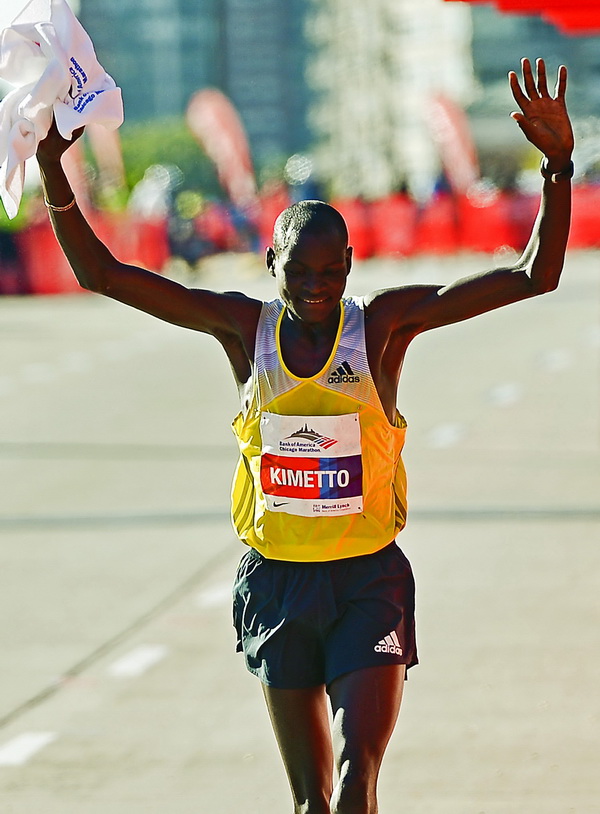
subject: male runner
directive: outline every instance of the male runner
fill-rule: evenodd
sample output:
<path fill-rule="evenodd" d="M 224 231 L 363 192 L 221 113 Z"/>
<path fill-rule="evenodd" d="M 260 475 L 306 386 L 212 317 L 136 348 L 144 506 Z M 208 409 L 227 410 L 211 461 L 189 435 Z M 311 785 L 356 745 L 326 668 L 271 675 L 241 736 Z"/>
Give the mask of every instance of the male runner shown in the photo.
<path fill-rule="evenodd" d="M 240 390 L 243 409 L 233 424 L 242 451 L 233 490 L 233 519 L 239 536 L 249 547 L 239 566 L 234 598 L 235 621 L 248 668 L 261 679 L 265 698 L 290 783 L 296 814 L 373 814 L 377 811 L 376 782 L 384 752 L 396 722 L 407 668 L 415 663 L 412 574 L 408 562 L 393 541 L 406 515 L 405 480 L 400 456 L 406 424 L 396 410 L 396 391 L 405 353 L 411 340 L 423 331 L 453 323 L 556 288 L 563 266 L 570 220 L 573 135 L 565 104 L 567 70 L 561 66 L 554 97 L 548 92 L 544 61 L 538 60 L 536 77 L 528 60 L 522 60 L 523 88 L 513 71 L 508 78 L 520 111 L 512 114 L 528 140 L 543 153 L 541 205 L 529 243 L 515 265 L 478 274 L 446 286 L 414 285 L 374 292 L 362 298 L 343 298 L 352 255 L 344 222 L 338 212 L 321 202 L 304 202 L 284 211 L 277 221 L 266 264 L 277 283 L 279 298 L 266 304 L 237 293 L 189 289 L 153 273 L 119 262 L 92 232 L 76 204 L 59 160 L 69 144 L 53 129 L 37 150 L 47 202 L 56 234 L 81 285 L 176 324 L 214 335 L 226 351 Z M 333 727 L 329 726 L 327 697 L 333 713 Z"/>

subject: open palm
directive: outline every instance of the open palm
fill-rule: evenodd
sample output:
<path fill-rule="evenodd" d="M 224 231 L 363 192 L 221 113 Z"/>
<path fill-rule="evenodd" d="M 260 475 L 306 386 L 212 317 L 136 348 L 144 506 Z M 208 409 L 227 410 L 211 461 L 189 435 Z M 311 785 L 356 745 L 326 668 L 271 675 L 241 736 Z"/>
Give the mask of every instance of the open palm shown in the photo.
<path fill-rule="evenodd" d="M 515 72 L 509 72 L 509 81 L 512 93 L 522 112 L 514 112 L 510 115 L 515 119 L 528 140 L 550 159 L 555 159 L 566 164 L 570 159 L 574 144 L 573 130 L 566 107 L 565 98 L 567 79 L 567 68 L 560 65 L 554 98 L 548 90 L 545 64 L 542 59 L 536 60 L 537 78 L 534 77 L 531 62 L 527 59 L 522 59 L 523 89 Z"/>

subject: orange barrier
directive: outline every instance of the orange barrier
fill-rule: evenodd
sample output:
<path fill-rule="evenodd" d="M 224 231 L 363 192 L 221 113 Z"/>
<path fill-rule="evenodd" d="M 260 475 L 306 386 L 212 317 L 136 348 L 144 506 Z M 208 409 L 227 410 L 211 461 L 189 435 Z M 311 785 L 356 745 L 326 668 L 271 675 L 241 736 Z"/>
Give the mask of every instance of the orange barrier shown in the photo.
<path fill-rule="evenodd" d="M 101 213 L 97 211 L 85 212 L 87 219 L 98 238 L 108 246 L 117 258 L 125 262 L 133 262 L 135 251 L 136 239 L 129 216 L 122 214 Z"/>
<path fill-rule="evenodd" d="M 350 242 L 354 250 L 353 254 L 356 259 L 366 259 L 372 256 L 374 252 L 373 235 L 370 213 L 371 205 L 362 199 L 354 198 L 345 198 L 331 201 L 331 205 L 340 211 L 347 224 L 350 236 Z"/>
<path fill-rule="evenodd" d="M 165 219 L 149 221 L 135 220 L 126 215 L 112 215 L 96 213 L 87 213 L 90 224 L 100 239 L 107 244 L 115 255 L 124 262 L 136 264 L 152 270 L 161 271 L 170 256 L 166 223 Z M 33 294 L 58 294 L 82 291 L 67 261 L 48 221 L 43 219 L 38 222 L 31 224 L 15 236 L 26 283 L 26 289 Z"/>
<path fill-rule="evenodd" d="M 459 247 L 458 217 L 454 199 L 450 193 L 438 193 L 420 210 L 416 224 L 415 243 L 415 251 L 419 253 L 446 254 L 454 253 Z"/>
<path fill-rule="evenodd" d="M 132 220 L 129 225 L 132 239 L 131 250 L 131 255 L 123 257 L 124 262 L 129 262 L 157 272 L 161 271 L 170 257 L 167 224 L 165 219 L 156 219 L 152 220 Z"/>
<path fill-rule="evenodd" d="M 141 219 L 128 214 L 115 214 L 95 212 L 86 216 L 99 239 L 106 243 L 115 256 L 123 262 L 141 266 L 160 273 L 170 256 L 167 222 L 165 218 Z"/>
<path fill-rule="evenodd" d="M 458 200 L 459 224 L 460 236 L 459 240 L 462 248 L 474 251 L 489 253 L 503 246 L 519 248 L 519 232 L 511 216 L 511 200 L 512 196 L 508 193 L 495 191 L 488 194 L 483 192 L 477 196 L 460 196 Z"/>
<path fill-rule="evenodd" d="M 44 219 L 29 226 L 16 235 L 17 243 L 29 290 L 33 294 L 55 294 L 82 291 L 56 239 L 49 221 Z"/>
<path fill-rule="evenodd" d="M 415 249 L 415 231 L 417 216 L 417 210 L 414 202 L 407 194 L 397 193 L 370 203 L 370 219 L 371 227 L 372 251 L 375 256 L 407 256 L 413 253 Z"/>
<path fill-rule="evenodd" d="M 215 253 L 235 251 L 238 244 L 238 236 L 228 210 L 224 205 L 215 203 L 208 203 L 194 221 L 196 232 L 211 248 Z"/>
<path fill-rule="evenodd" d="M 539 207 L 540 200 L 538 194 L 510 193 L 508 204 L 509 215 L 512 225 L 514 241 L 515 243 L 514 248 L 520 251 L 525 248 L 529 240 Z"/>
<path fill-rule="evenodd" d="M 600 186 L 588 185 L 575 185 L 573 192 L 572 221 L 569 242 L 569 248 L 589 248 L 600 247 Z"/>
<path fill-rule="evenodd" d="M 281 212 L 291 204 L 291 201 L 288 189 L 282 184 L 273 183 L 265 190 L 261 191 L 255 225 L 258 233 L 259 253 L 263 255 L 267 247 L 272 246 L 273 228 L 276 219 Z"/>
<path fill-rule="evenodd" d="M 449 254 L 460 250 L 490 253 L 506 245 L 520 251 L 526 246 L 534 221 L 539 201 L 538 196 L 495 191 L 477 198 L 438 193 L 420 210 L 407 195 L 397 194 L 369 203 L 359 199 L 340 199 L 331 201 L 347 221 L 355 257 L 361 259 L 377 256 L 409 256 L 416 253 Z M 81 291 L 47 220 L 42 219 L 14 235 L 20 272 L 17 293 L 51 294 Z M 166 220 L 142 221 L 127 215 L 112 215 L 96 212 L 88 214 L 92 227 L 120 260 L 137 264 L 160 272 L 170 256 Z M 574 187 L 572 224 L 569 242 L 569 248 L 600 248 L 600 186 L 581 184 Z M 256 221 L 261 246 L 270 245 L 274 219 L 290 202 L 281 187 L 262 198 Z M 7 277 L 9 289 L 1 293 L 11 293 L 16 283 Z"/>

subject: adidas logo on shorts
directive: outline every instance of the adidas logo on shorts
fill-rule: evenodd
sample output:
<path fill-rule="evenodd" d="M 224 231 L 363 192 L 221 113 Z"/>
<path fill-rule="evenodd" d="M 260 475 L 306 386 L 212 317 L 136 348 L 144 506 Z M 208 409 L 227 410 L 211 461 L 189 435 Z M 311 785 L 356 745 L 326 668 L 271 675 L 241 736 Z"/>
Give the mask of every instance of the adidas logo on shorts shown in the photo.
<path fill-rule="evenodd" d="M 403 655 L 403 652 L 395 630 L 393 630 L 381 640 L 374 648 L 375 651 L 381 653 L 392 653 L 398 655 Z"/>
<path fill-rule="evenodd" d="M 333 384 L 347 383 L 360 382 L 360 377 L 356 374 L 355 374 L 348 362 L 345 361 L 330 373 L 328 379 L 328 383 Z"/>

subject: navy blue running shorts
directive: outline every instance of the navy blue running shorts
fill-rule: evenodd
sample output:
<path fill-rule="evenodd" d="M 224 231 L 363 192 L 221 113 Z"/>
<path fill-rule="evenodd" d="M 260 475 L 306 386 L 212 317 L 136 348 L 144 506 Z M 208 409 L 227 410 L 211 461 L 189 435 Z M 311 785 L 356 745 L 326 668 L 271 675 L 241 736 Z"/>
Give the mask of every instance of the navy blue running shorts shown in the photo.
<path fill-rule="evenodd" d="M 301 563 L 268 559 L 251 547 L 242 557 L 235 580 L 233 612 L 237 636 L 237 651 L 244 653 L 247 668 L 264 683 L 277 688 L 296 689 L 328 684 L 345 673 L 368 667 L 391 664 L 404 664 L 410 667 L 418 663 L 415 635 L 414 604 L 414 581 L 410 564 L 396 543 L 392 542 L 377 553 L 333 561 Z"/>

